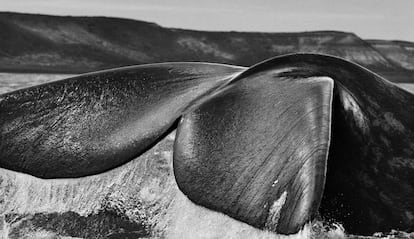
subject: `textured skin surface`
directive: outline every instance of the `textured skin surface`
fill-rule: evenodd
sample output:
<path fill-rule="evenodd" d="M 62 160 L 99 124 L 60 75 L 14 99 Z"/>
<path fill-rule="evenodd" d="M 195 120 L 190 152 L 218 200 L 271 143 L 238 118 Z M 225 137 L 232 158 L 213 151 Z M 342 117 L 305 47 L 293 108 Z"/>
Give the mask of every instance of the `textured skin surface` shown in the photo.
<path fill-rule="evenodd" d="M 26 173 L 45 178 L 78 177 L 103 172 L 131 160 L 143 152 L 165 134 L 189 104 L 221 84 L 241 69 L 237 67 L 213 64 L 189 63 L 172 63 L 137 66 L 89 74 L 12 92 L 0 96 L 0 167 Z"/>
<path fill-rule="evenodd" d="M 366 234 L 393 229 L 413 231 L 414 225 L 414 95 L 402 89 L 361 67 L 341 59 L 323 55 L 297 54 L 275 58 L 248 69 L 211 64 L 155 64 L 96 73 L 0 95 L 0 167 L 31 174 L 40 177 L 78 177 L 102 172 L 122 164 L 144 152 L 170 130 L 178 118 L 184 116 L 178 128 L 178 136 L 175 144 L 174 167 L 176 180 L 180 189 L 195 203 L 223 213 L 259 228 L 285 233 L 295 233 L 320 210 L 322 215 L 340 221 L 349 232 Z"/>
<path fill-rule="evenodd" d="M 316 212 L 323 192 L 325 177 L 325 165 L 329 147 L 331 104 L 333 82 L 328 78 L 291 79 L 278 77 L 277 72 L 271 70 L 259 72 L 235 82 L 190 113 L 184 116 L 178 127 L 177 139 L 174 151 L 174 167 L 177 183 L 182 191 L 192 200 L 209 208 L 220 211 L 257 227 L 263 227 L 283 233 L 293 233 L 298 231 L 309 219 Z M 274 215 L 268 212 L 285 191 L 287 195 L 286 202 L 281 212 L 276 210 Z M 292 94 L 292 92 L 302 92 L 299 94 Z"/>
<path fill-rule="evenodd" d="M 240 75 L 224 90 L 216 94 L 207 102 L 201 105 L 185 116 L 178 129 L 174 160 L 176 180 L 181 189 L 195 202 L 210 208 L 224 212 L 238 219 L 261 228 L 267 228 L 266 219 L 272 213 L 268 203 L 279 198 L 285 189 L 288 197 L 281 211 L 280 219 L 276 231 L 284 233 L 296 232 L 314 212 L 323 191 L 320 185 L 315 186 L 317 182 L 323 182 L 324 168 L 321 154 L 305 156 L 311 164 L 301 164 L 304 156 L 292 154 L 295 146 L 301 151 L 328 147 L 326 138 L 320 137 L 316 140 L 302 141 L 314 135 L 308 130 L 326 127 L 327 110 L 307 115 L 300 111 L 298 117 L 306 115 L 304 126 L 291 129 L 291 125 L 295 125 L 295 110 L 282 115 L 275 105 L 281 104 L 288 108 L 304 107 L 305 102 L 323 104 L 324 91 L 312 93 L 308 90 L 301 90 L 300 83 L 305 82 L 315 86 L 310 77 L 329 77 L 335 81 L 331 143 L 329 151 L 326 186 L 321 209 L 322 215 L 342 222 L 348 231 L 369 234 L 378 231 L 388 231 L 392 229 L 414 230 L 414 144 L 414 96 L 362 67 L 334 57 L 305 54 L 300 54 L 275 58 L 249 69 Z M 305 97 L 300 106 L 290 99 Z M 285 82 L 289 82 L 298 88 L 284 89 Z M 269 81 L 282 78 L 273 86 Z M 291 203 L 309 207 L 291 207 Z M 278 129 L 280 122 L 287 123 Z M 276 109 L 272 114 L 267 112 Z"/>
<path fill-rule="evenodd" d="M 298 54 L 274 59 L 260 66 L 265 67 L 269 64 L 276 68 L 288 70 L 281 75 L 297 77 L 328 76 L 335 81 L 334 94 L 331 145 L 329 154 L 326 185 L 320 211 L 322 215 L 336 220 L 342 223 L 349 232 L 354 233 L 371 234 L 378 231 L 386 232 L 395 229 L 410 231 L 414 231 L 414 95 L 402 89 L 362 67 L 340 59 L 326 56 L 304 55 Z"/>

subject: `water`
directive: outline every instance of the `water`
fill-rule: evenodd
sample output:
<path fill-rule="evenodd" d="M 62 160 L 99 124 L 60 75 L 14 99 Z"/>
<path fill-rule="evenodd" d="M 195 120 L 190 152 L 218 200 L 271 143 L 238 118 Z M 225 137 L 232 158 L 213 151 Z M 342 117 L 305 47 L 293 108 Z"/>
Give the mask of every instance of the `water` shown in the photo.
<path fill-rule="evenodd" d="M 72 75 L 62 74 L 25 74 L 5 73 L 0 73 L 0 94 L 10 91 L 31 86 L 40 84 L 48 82 L 55 80 L 63 79 L 71 76 Z"/>
<path fill-rule="evenodd" d="M 398 84 L 399 86 L 413 93 L 414 95 L 414 84 L 404 83 L 400 83 L 402 84 Z"/>

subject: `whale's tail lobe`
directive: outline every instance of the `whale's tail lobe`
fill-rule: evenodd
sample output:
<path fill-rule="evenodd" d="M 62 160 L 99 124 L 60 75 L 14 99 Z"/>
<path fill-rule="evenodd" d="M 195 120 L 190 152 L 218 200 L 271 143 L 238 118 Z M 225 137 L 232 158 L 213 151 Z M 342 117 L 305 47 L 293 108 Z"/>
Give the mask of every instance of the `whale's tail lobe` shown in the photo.
<path fill-rule="evenodd" d="M 201 63 L 170 63 L 145 65 L 98 72 L 11 92 L 0 96 L 0 167 L 44 178 L 61 178 L 85 176 L 102 172 L 123 164 L 141 154 L 167 132 L 186 108 L 204 95 L 218 87 L 243 68 L 224 65 Z"/>
<path fill-rule="evenodd" d="M 174 170 L 177 183 L 182 191 L 192 200 L 209 208 L 220 211 L 257 227 L 284 233 L 293 233 L 298 231 L 317 211 L 323 193 L 330 136 L 331 106 L 333 89 L 333 80 L 325 77 L 298 78 L 280 77 L 270 69 L 258 72 L 231 84 L 193 111 L 185 115 L 179 124 L 174 151 Z"/>
<path fill-rule="evenodd" d="M 323 216 L 330 217 L 341 223 L 352 233 L 372 234 L 377 231 L 388 231 L 395 228 L 414 230 L 414 202 L 408 198 L 414 198 L 414 184 L 412 178 L 414 171 L 414 96 L 364 68 L 339 58 L 324 55 L 298 54 L 275 58 L 252 67 L 242 73 L 208 99 L 184 115 L 178 127 L 174 151 L 174 170 L 178 186 L 190 199 L 199 204 L 224 213 L 254 226 L 286 234 L 297 232 L 307 222 L 314 217 L 319 208 Z"/>

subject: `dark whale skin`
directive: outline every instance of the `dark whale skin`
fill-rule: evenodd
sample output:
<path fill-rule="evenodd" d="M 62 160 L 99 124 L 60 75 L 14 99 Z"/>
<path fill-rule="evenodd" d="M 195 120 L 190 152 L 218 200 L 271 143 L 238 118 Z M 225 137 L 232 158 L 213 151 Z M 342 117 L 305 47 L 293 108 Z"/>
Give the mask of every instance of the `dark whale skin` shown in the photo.
<path fill-rule="evenodd" d="M 402 89 L 364 68 L 334 57 L 323 57 L 308 55 L 299 55 L 286 58 L 286 63 L 291 67 L 299 66 L 302 70 L 295 76 L 324 75 L 335 80 L 333 110 L 331 143 L 328 160 L 328 166 L 324 196 L 320 209 L 322 215 L 342 223 L 349 232 L 368 235 L 380 231 L 386 232 L 392 229 L 414 231 L 414 95 Z"/>
<path fill-rule="evenodd" d="M 167 64 L 154 64 L 122 68 L 83 75 L 8 93 L 0 96 L 0 167 L 44 178 L 65 178 L 86 176 L 106 171 L 130 161 L 145 151 L 168 131 L 189 104 L 220 85 L 242 68 L 217 64 L 191 63 L 169 63 Z"/>
<path fill-rule="evenodd" d="M 310 217 L 317 211 L 323 191 L 325 176 L 326 160 L 329 148 L 331 108 L 333 83 L 331 79 L 321 78 L 310 79 L 309 82 L 278 77 L 265 70 L 229 85 L 219 93 L 184 116 L 178 127 L 174 151 L 174 170 L 177 183 L 182 192 L 195 202 L 211 209 L 223 212 L 237 219 L 257 227 L 288 234 L 297 232 Z M 281 213 L 270 211 L 277 211 L 273 205 L 278 205 L 277 201 L 284 198 L 286 202 Z M 299 94 L 292 94 L 292 92 L 302 92 Z"/>
<path fill-rule="evenodd" d="M 196 107 L 184 117 L 179 126 L 174 153 L 174 168 L 177 182 L 181 190 L 197 203 L 226 214 L 260 228 L 269 228 L 268 219 L 271 215 L 269 204 L 280 197 L 282 191 L 287 191 L 288 199 L 281 212 L 275 231 L 286 234 L 295 233 L 316 214 L 315 207 L 319 207 L 322 216 L 340 221 L 349 232 L 366 234 L 393 229 L 414 230 L 414 96 L 375 74 L 357 65 L 335 57 L 309 54 L 297 54 L 272 59 L 248 69 L 230 82 L 228 87 L 215 95 L 208 101 Z M 299 86 L 288 92 L 300 100 L 304 95 L 310 98 L 296 103 L 323 102 L 323 95 L 328 95 L 327 91 L 312 92 L 306 87 L 317 84 L 313 77 L 330 77 L 334 83 L 332 109 L 332 118 L 327 122 L 333 126 L 328 141 L 323 137 L 305 146 L 320 150 L 328 146 L 327 169 L 322 162 L 322 155 L 311 155 L 307 161 L 298 157 L 288 160 L 294 150 L 287 150 L 271 159 L 255 155 L 250 145 L 255 145 L 257 150 L 266 151 L 270 155 L 281 148 L 291 145 L 303 146 L 300 140 L 309 136 L 309 131 L 298 127 L 289 134 L 298 136 L 269 148 L 263 141 L 273 142 L 274 138 L 286 137 L 283 128 L 273 135 L 264 136 L 270 131 L 269 124 L 259 122 L 268 120 L 270 116 L 264 117 L 254 109 L 275 110 L 271 106 L 273 102 L 289 102 L 290 98 L 275 89 L 275 94 L 263 98 L 261 94 L 268 95 L 270 83 L 257 90 L 264 77 L 273 80 L 274 87 L 283 87 L 288 81 Z M 329 106 L 326 110 L 307 115 L 310 129 L 325 127 Z M 309 170 L 294 168 L 305 161 L 312 163 Z M 294 113 L 284 114 L 282 120 L 288 119 L 294 124 Z M 288 170 L 295 175 L 280 173 L 278 169 Z M 314 185 L 325 181 L 326 170 L 326 187 Z M 238 111 L 231 107 L 235 104 L 244 110 Z M 275 179 L 286 183 L 271 185 Z M 240 130 L 245 130 L 244 134 L 248 139 L 241 137 Z M 240 138 L 232 141 L 230 135 Z M 271 105 L 262 109 L 259 105 Z M 291 207 L 290 200 L 295 203 L 295 207 Z M 273 175 L 268 172 L 274 168 Z M 281 112 L 273 112 L 275 116 Z"/>
<path fill-rule="evenodd" d="M 313 54 L 294 54 L 271 59 L 247 69 L 234 66 L 200 63 L 170 63 L 145 65 L 98 72 L 20 90 L 0 95 L 0 167 L 44 178 L 58 178 L 79 177 L 100 173 L 126 163 L 143 153 L 170 131 L 177 127 L 177 136 L 174 147 L 174 170 L 178 188 L 197 204 L 223 213 L 256 227 L 285 234 L 295 233 L 319 214 L 343 223 L 348 232 L 364 234 L 395 229 L 414 231 L 414 95 L 402 89 L 362 67 L 339 58 Z"/>

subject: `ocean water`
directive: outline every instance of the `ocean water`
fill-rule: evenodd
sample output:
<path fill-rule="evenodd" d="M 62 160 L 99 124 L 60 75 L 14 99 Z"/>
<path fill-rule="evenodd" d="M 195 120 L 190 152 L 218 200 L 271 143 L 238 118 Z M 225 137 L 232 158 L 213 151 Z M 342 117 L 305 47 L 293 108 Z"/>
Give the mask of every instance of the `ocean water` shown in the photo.
<path fill-rule="evenodd" d="M 180 192 L 175 182 L 172 167 L 172 149 L 175 133 L 173 132 L 143 155 L 128 163 L 110 171 L 97 175 L 74 179 L 61 179 L 45 180 L 0 168 L 0 238 L 53 238 L 83 238 L 71 236 L 62 236 L 50 227 L 28 223 L 33 219 L 32 215 L 50 215 L 56 213 L 60 215 L 67 212 L 72 212 L 82 216 L 95 215 L 105 208 L 115 209 L 131 221 L 136 222 L 143 226 L 147 233 L 144 238 L 195 238 L 292 238 L 360 238 L 357 236 L 347 235 L 344 228 L 339 224 L 317 221 L 309 223 L 299 233 L 288 236 L 280 235 L 257 229 L 227 216 L 196 205 Z M 34 74 L 20 74 L 0 73 L 0 93 L 67 77 L 70 75 Z M 412 235 L 401 232 L 393 232 L 388 235 L 379 235 L 374 238 L 414 238 L 414 234 Z M 70 219 L 60 222 L 61 232 L 72 225 Z M 95 238 L 106 238 L 96 236 Z"/>
<path fill-rule="evenodd" d="M 400 87 L 405 89 L 413 93 L 414 95 L 414 84 L 406 83 L 397 84 L 400 86 Z"/>

